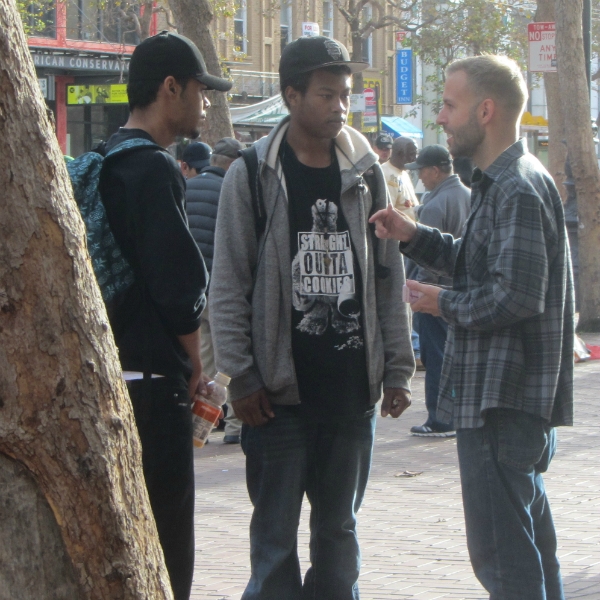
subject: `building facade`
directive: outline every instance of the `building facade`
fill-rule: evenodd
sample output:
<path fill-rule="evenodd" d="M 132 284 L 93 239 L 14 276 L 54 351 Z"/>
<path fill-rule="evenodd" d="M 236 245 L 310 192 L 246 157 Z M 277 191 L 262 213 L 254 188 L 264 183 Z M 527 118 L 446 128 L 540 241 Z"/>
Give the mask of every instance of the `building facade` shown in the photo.
<path fill-rule="evenodd" d="M 99 142 L 105 139 L 127 120 L 128 113 L 126 87 L 129 59 L 140 38 L 115 0 L 110 0 L 101 7 L 97 0 L 63 0 L 54 3 L 37 18 L 42 24 L 27 39 L 40 85 L 47 104 L 54 114 L 57 138 L 64 154 L 75 156 L 91 149 Z M 150 32 L 157 30 L 154 17 Z"/>

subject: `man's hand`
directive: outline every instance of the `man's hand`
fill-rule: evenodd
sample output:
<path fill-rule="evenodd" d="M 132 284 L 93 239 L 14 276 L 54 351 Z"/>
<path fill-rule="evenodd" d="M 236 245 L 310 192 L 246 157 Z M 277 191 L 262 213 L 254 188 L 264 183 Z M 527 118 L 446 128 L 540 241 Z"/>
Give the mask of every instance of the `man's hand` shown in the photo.
<path fill-rule="evenodd" d="M 254 427 L 266 424 L 270 419 L 275 417 L 273 410 L 263 387 L 249 396 L 232 401 L 232 406 L 235 414 L 241 421 L 250 426 Z"/>
<path fill-rule="evenodd" d="M 440 287 L 421 283 L 413 280 L 407 280 L 406 284 L 409 289 L 414 291 L 421 292 L 422 296 L 410 304 L 411 308 L 414 312 L 421 312 L 430 314 L 434 316 L 440 316 L 438 301 L 439 293 L 443 290 Z"/>
<path fill-rule="evenodd" d="M 370 223 L 375 223 L 375 232 L 378 237 L 384 239 L 394 239 L 403 242 L 409 242 L 413 237 L 416 231 L 416 223 L 410 218 L 394 208 L 390 203 L 387 208 L 376 212 L 369 220 Z"/>
<path fill-rule="evenodd" d="M 200 338 L 200 326 L 197 330 L 189 334 L 177 336 L 180 343 L 190 359 L 192 366 L 192 374 L 188 383 L 188 390 L 190 399 L 193 399 L 196 394 L 202 395 L 206 395 L 207 391 L 206 384 L 209 380 L 203 375 L 203 371 L 200 348 L 201 347 Z"/>
<path fill-rule="evenodd" d="M 385 417 L 389 414 L 394 418 L 398 418 L 411 404 L 410 393 L 401 388 L 384 388 L 384 394 L 381 409 L 381 416 Z"/>

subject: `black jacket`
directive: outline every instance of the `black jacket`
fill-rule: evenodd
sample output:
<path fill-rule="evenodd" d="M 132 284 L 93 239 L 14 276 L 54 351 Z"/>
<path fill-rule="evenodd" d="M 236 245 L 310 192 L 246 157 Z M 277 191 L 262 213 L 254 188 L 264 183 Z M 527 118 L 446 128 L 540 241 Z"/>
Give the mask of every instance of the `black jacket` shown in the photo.
<path fill-rule="evenodd" d="M 199 251 L 188 229 L 184 207 L 185 182 L 177 164 L 167 151 L 141 148 L 116 157 L 101 174 L 100 189 L 111 229 L 124 255 L 131 265 L 136 275 L 136 284 L 124 292 L 116 307 L 111 321 L 123 370 L 143 371 L 150 367 L 153 373 L 181 379 L 187 378 L 191 372 L 187 355 L 176 337 L 194 332 L 200 326 L 200 315 L 206 302 L 204 293 L 207 281 L 207 274 Z M 106 151 L 128 138 L 141 137 L 154 141 L 145 131 L 134 129 L 121 129 L 107 142 Z"/>
<path fill-rule="evenodd" d="M 203 256 L 208 271 L 210 274 L 214 253 L 214 236 L 220 191 L 226 171 L 222 168 L 214 166 L 207 166 L 197 176 L 187 181 L 186 200 L 186 208 L 190 230 Z"/>

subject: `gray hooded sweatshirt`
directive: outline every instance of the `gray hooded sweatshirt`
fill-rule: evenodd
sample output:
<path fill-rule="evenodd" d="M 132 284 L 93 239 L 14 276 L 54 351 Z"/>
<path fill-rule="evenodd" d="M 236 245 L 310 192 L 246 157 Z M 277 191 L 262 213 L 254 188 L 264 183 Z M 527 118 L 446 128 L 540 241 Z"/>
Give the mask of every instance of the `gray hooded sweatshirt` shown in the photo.
<path fill-rule="evenodd" d="M 258 240 L 246 166 L 242 159 L 236 159 L 227 173 L 221 191 L 215 236 L 215 253 L 212 270 L 209 316 L 217 369 L 231 377 L 230 398 L 235 401 L 264 388 L 273 404 L 292 405 L 300 402 L 292 352 L 292 267 L 286 186 L 279 159 L 279 149 L 289 124 L 288 116 L 268 136 L 256 142 L 267 222 L 264 234 Z M 408 391 L 415 366 L 410 339 L 411 324 L 408 306 L 402 300 L 404 273 L 397 242 L 385 240 L 378 241 L 379 264 L 390 269 L 386 278 L 376 277 L 373 238 L 368 226 L 372 205 L 371 195 L 361 175 L 372 166 L 377 179 L 378 197 L 375 203 L 378 208 L 384 208 L 388 202 L 386 186 L 375 155 L 364 137 L 346 125 L 335 140 L 341 175 L 341 208 L 347 222 L 363 282 L 363 322 L 371 405 L 381 398 L 382 387 L 402 388 Z"/>

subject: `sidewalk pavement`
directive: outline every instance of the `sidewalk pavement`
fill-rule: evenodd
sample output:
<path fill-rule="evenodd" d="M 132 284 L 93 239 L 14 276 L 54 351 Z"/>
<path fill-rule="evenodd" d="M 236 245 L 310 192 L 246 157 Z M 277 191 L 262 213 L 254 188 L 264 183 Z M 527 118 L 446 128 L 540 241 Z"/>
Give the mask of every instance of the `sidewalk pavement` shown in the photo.
<path fill-rule="evenodd" d="M 408 433 L 411 426 L 423 423 L 426 418 L 423 389 L 423 373 L 418 372 L 413 381 L 413 405 L 399 420 L 378 418 L 372 471 L 364 502 L 358 517 L 358 530 L 362 553 L 362 567 L 359 583 L 362 600 L 439 599 L 483 600 L 488 597 L 472 573 L 466 547 L 455 438 L 415 438 Z M 560 558 L 567 599 L 600 600 L 600 360 L 575 365 L 575 427 L 558 429 L 558 451 L 545 478 L 558 536 Z M 239 600 L 249 577 L 249 552 L 248 531 L 252 508 L 245 488 L 244 459 L 240 447 L 222 444 L 222 433 L 213 434 L 210 445 L 195 451 L 196 484 L 196 561 L 192 600 Z M 303 573 L 308 567 L 308 527 L 309 505 L 305 502 L 300 525 L 299 550 Z M 590 344 L 600 345 L 600 335 L 581 336 Z M 407 471 L 421 473 L 412 477 L 401 476 Z"/>

